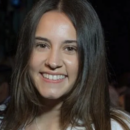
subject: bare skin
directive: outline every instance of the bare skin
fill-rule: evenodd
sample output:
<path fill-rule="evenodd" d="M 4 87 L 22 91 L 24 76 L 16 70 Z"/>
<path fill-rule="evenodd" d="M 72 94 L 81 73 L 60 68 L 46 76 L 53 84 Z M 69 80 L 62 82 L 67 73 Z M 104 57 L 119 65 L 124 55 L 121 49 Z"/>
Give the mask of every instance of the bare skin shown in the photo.
<path fill-rule="evenodd" d="M 46 108 L 43 108 L 44 112 L 41 111 L 38 117 L 36 117 L 34 121 L 24 129 L 27 130 L 60 130 L 59 118 L 60 116 L 59 117 L 60 112 L 60 108 L 62 104 L 60 103 L 62 102 L 58 103 L 57 103 L 54 105 L 54 102 L 53 105 L 55 106 L 52 106 L 52 105 L 50 106 L 46 104 Z M 49 101 L 52 102 L 54 101 Z"/>
<path fill-rule="evenodd" d="M 78 63 L 77 44 L 77 40 L 76 31 L 72 23 L 68 17 L 63 13 L 56 11 L 50 11 L 43 15 L 37 27 L 36 32 L 36 46 L 35 46 L 30 59 L 30 70 L 29 70 L 33 80 L 34 80 L 35 86 L 39 93 L 43 98 L 42 100 L 45 107 L 40 111 L 39 116 L 36 117 L 32 123 L 27 126 L 26 126 L 25 130 L 61 130 L 60 123 L 59 124 L 60 116 L 60 109 L 63 101 L 63 97 L 69 93 L 72 89 L 75 82 L 77 78 L 78 72 Z M 54 79 L 46 77 L 50 75 L 55 78 Z M 44 77 L 44 73 L 48 75 Z M 61 76 L 59 80 L 59 75 Z"/>

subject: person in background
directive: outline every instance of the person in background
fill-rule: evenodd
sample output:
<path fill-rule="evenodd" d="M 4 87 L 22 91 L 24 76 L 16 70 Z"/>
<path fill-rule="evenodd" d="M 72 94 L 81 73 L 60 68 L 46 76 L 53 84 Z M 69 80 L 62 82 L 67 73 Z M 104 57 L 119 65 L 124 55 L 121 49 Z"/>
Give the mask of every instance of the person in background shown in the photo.
<path fill-rule="evenodd" d="M 109 94 L 107 73 L 106 66 L 106 54 L 103 33 L 100 21 L 94 9 L 87 0 L 40 0 L 28 14 L 23 24 L 19 38 L 19 43 L 16 58 L 16 63 L 12 81 L 13 91 L 7 113 L 1 125 L 1 130 L 112 130 L 130 130 L 130 116 L 126 113 L 111 106 L 109 102 Z"/>
<path fill-rule="evenodd" d="M 110 100 L 111 104 L 112 105 L 116 107 L 119 107 L 120 106 L 119 95 L 117 91 L 113 85 L 114 84 L 110 84 L 109 87 Z"/>
<path fill-rule="evenodd" d="M 120 77 L 117 81 L 115 80 L 110 82 L 109 85 L 109 92 L 111 105 L 127 111 L 128 112 L 130 112 L 130 107 L 129 103 L 130 105 L 130 99 L 129 101 L 130 97 L 129 99 L 130 94 L 129 81 L 128 75 L 126 76 L 124 76 L 124 75 Z M 122 77 L 124 78 L 121 78 Z"/>
<path fill-rule="evenodd" d="M 122 74 L 121 74 L 118 79 L 119 84 L 119 88 L 117 90 L 119 94 L 121 103 L 122 105 L 126 111 L 130 112 L 130 72 L 126 72 Z"/>
<path fill-rule="evenodd" d="M 8 104 L 10 97 L 10 89 L 9 84 L 11 76 L 11 68 L 7 66 L 3 65 L 0 65 L 0 123 L 1 123 L 3 119 L 6 112 L 6 108 Z"/>

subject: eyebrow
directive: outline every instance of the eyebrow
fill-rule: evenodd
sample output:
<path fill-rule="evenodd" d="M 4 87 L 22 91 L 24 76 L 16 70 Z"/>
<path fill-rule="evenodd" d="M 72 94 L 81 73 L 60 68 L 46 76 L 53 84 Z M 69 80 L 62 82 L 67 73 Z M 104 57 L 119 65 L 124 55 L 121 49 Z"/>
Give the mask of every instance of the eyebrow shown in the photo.
<path fill-rule="evenodd" d="M 77 41 L 75 40 L 66 40 L 62 43 L 76 43 L 77 45 Z"/>
<path fill-rule="evenodd" d="M 35 37 L 36 41 L 37 40 L 45 41 L 50 43 L 52 42 L 48 39 L 43 37 Z M 63 43 L 67 44 L 68 43 L 77 43 L 77 40 L 65 40 Z"/>
<path fill-rule="evenodd" d="M 45 41 L 50 43 L 50 40 L 46 38 L 42 37 L 35 37 L 36 41 L 37 40 Z"/>

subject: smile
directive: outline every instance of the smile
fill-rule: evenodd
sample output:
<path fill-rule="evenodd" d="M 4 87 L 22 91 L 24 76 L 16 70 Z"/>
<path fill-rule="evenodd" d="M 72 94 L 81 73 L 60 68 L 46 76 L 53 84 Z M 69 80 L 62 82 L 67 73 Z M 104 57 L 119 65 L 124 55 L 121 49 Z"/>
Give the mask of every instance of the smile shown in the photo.
<path fill-rule="evenodd" d="M 61 80 L 65 78 L 65 75 L 53 75 L 44 73 L 43 76 L 44 78 L 52 80 Z"/>

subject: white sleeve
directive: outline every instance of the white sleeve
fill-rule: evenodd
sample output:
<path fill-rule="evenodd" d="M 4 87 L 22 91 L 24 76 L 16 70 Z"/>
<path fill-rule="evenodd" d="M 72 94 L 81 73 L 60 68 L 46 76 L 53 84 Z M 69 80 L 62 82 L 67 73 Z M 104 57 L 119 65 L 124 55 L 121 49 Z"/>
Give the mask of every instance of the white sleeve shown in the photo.
<path fill-rule="evenodd" d="M 122 126 L 117 122 L 115 120 L 111 119 L 111 130 L 123 130 Z"/>
<path fill-rule="evenodd" d="M 111 119 L 111 130 L 124 130 L 122 126 L 116 121 L 113 119 Z M 124 117 L 125 115 L 128 120 L 123 119 L 125 120 L 124 121 L 128 126 L 130 129 L 130 115 L 128 115 L 125 113 L 121 111 L 118 112 L 122 112 L 120 113 L 124 114 Z"/>

